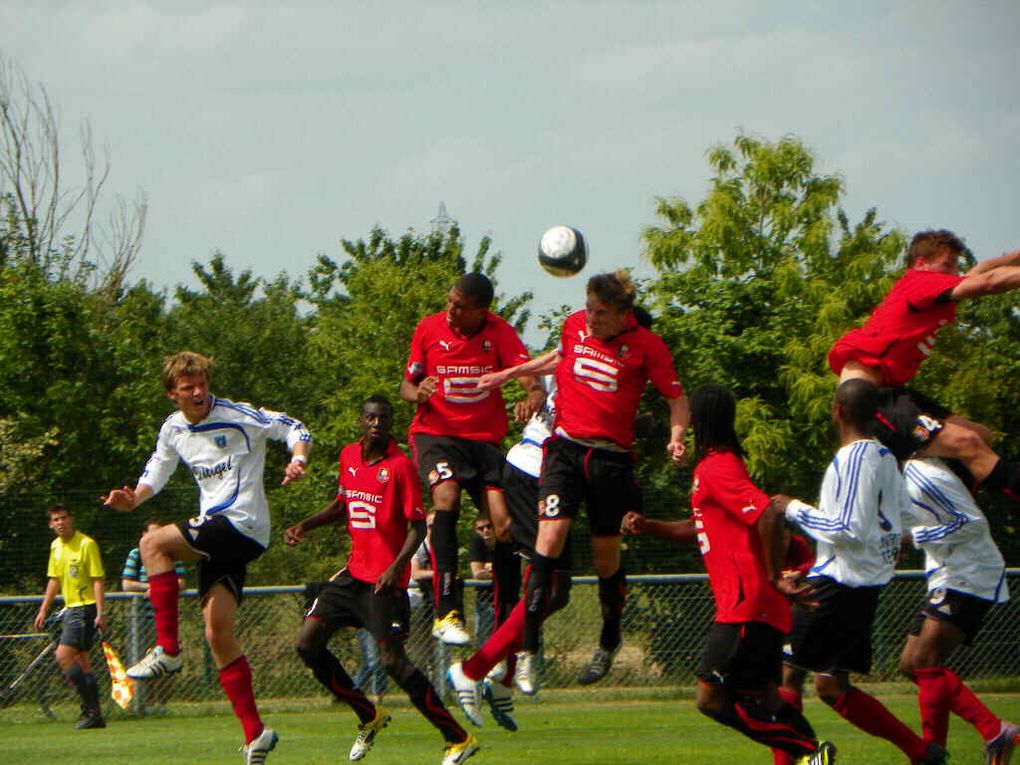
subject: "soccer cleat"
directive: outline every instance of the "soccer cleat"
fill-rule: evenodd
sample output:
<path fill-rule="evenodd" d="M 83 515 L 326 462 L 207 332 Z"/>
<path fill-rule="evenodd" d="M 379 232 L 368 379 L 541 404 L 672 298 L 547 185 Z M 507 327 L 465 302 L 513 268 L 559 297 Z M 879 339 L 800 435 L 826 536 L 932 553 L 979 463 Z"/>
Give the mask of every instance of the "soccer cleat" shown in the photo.
<path fill-rule="evenodd" d="M 446 674 L 447 682 L 454 691 L 459 705 L 467 719 L 475 726 L 482 727 L 483 721 L 480 711 L 481 695 L 480 683 L 467 677 L 464 673 L 461 661 L 451 664 Z"/>
<path fill-rule="evenodd" d="M 486 678 L 495 681 L 500 681 L 505 678 L 508 667 L 507 659 L 504 659 L 499 662 L 487 673 Z"/>
<path fill-rule="evenodd" d="M 1012 723 L 1002 721 L 999 736 L 985 744 L 983 752 L 985 765 L 1008 765 L 1014 749 L 1020 746 L 1020 727 Z"/>
<path fill-rule="evenodd" d="M 457 743 L 450 743 L 445 747 L 442 765 L 459 765 L 464 762 L 479 750 L 479 745 L 477 739 L 473 736 L 469 734 L 464 741 Z"/>
<path fill-rule="evenodd" d="M 372 747 L 378 733 L 391 722 L 391 715 L 380 706 L 376 704 L 376 714 L 373 720 L 359 726 L 358 733 L 349 754 L 349 761 L 354 762 L 360 760 L 365 757 Z"/>
<path fill-rule="evenodd" d="M 441 619 L 435 619 L 433 626 L 432 635 L 448 645 L 461 646 L 467 645 L 470 641 L 470 637 L 461 614 L 454 609 Z"/>
<path fill-rule="evenodd" d="M 836 761 L 836 757 L 837 749 L 832 743 L 825 741 L 820 742 L 816 751 L 799 759 L 796 765 L 833 765 Z"/>
<path fill-rule="evenodd" d="M 264 727 L 262 733 L 249 744 L 241 748 L 241 752 L 245 755 L 245 765 L 263 765 L 269 752 L 274 749 L 279 739 L 278 735 L 270 729 Z"/>
<path fill-rule="evenodd" d="M 83 714 L 75 725 L 75 729 L 98 729 L 107 727 L 105 721 L 100 711 L 96 710 L 94 712 Z"/>
<path fill-rule="evenodd" d="M 611 668 L 615 657 L 619 650 L 619 646 L 611 651 L 606 649 L 598 645 L 592 657 L 587 664 L 582 670 L 577 679 L 578 684 L 583 685 L 588 685 L 596 682 L 602 679 L 607 675 Z"/>
<path fill-rule="evenodd" d="M 940 745 L 930 742 L 923 758 L 915 762 L 915 765 L 947 765 L 949 758 L 949 753 Z"/>
<path fill-rule="evenodd" d="M 171 656 L 165 653 L 161 646 L 156 646 L 142 659 L 125 671 L 128 677 L 137 680 L 151 679 L 179 672 L 183 665 L 183 659 L 181 655 Z"/>
<path fill-rule="evenodd" d="M 484 682 L 484 698 L 488 703 L 492 715 L 498 725 L 512 732 L 518 731 L 518 726 L 513 716 L 514 707 L 512 690 L 498 681 L 494 681 L 487 678 Z"/>
<path fill-rule="evenodd" d="M 538 661 L 537 657 L 534 653 L 522 651 L 517 654 L 517 663 L 514 678 L 514 682 L 517 688 L 525 695 L 533 695 L 537 693 L 539 689 L 538 670 Z"/>

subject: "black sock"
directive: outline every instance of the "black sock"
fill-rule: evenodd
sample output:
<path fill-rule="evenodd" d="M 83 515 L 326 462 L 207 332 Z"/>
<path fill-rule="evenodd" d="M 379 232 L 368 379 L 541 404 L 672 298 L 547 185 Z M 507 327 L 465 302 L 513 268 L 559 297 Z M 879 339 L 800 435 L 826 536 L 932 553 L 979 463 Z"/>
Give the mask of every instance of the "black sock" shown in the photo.
<path fill-rule="evenodd" d="M 982 484 L 989 489 L 1000 491 L 1015 502 L 1020 502 L 1020 467 L 1000 458 Z"/>
<path fill-rule="evenodd" d="M 76 663 L 71 663 L 69 667 L 62 673 L 66 681 L 75 688 L 81 698 L 84 712 L 90 712 L 93 708 L 89 700 L 89 696 L 86 684 L 86 674 L 80 665 Z"/>
<path fill-rule="evenodd" d="M 407 678 L 398 681 L 414 705 L 429 722 L 438 729 L 445 740 L 450 743 L 459 743 L 467 739 L 467 733 L 456 721 L 445 707 L 441 699 L 424 675 L 420 670 L 416 669 Z"/>
<path fill-rule="evenodd" d="M 520 559 L 514 554 L 512 543 L 502 542 L 497 541 L 493 551 L 493 564 L 495 627 L 503 623 L 520 598 L 521 576 Z"/>
<path fill-rule="evenodd" d="M 603 624 L 600 637 L 600 646 L 609 651 L 613 651 L 620 645 L 621 639 L 622 614 L 626 596 L 626 577 L 622 565 L 614 574 L 606 578 L 599 577 L 599 597 Z"/>
<path fill-rule="evenodd" d="M 458 548 L 456 526 L 458 514 L 454 511 L 437 508 L 434 517 L 431 540 L 434 571 L 434 585 L 436 597 L 436 613 L 439 618 L 443 618 L 452 610 L 463 612 L 457 572 L 457 558 Z"/>
<path fill-rule="evenodd" d="M 308 665 L 314 676 L 336 699 L 349 705 L 355 713 L 362 724 L 369 722 L 375 718 L 376 711 L 374 705 L 360 690 L 356 688 L 352 679 L 346 672 L 334 654 L 327 650 L 323 650 Z"/>
<path fill-rule="evenodd" d="M 805 718 L 790 705 L 785 704 L 775 713 L 770 713 L 754 700 L 743 698 L 735 701 L 729 699 L 720 714 L 715 717 L 717 721 L 734 729 L 751 739 L 772 748 L 781 750 L 795 757 L 800 757 L 813 752 L 817 749 L 817 741 L 810 725 Z"/>
<path fill-rule="evenodd" d="M 101 711 L 98 686 L 94 673 L 84 673 L 83 683 L 84 689 L 82 696 L 90 712 L 95 715 L 101 716 Z"/>
<path fill-rule="evenodd" d="M 530 569 L 526 583 L 525 620 L 522 647 L 525 652 L 535 653 L 538 649 L 541 626 L 546 614 L 547 603 L 549 598 L 550 583 L 555 559 L 535 553 L 532 557 Z"/>

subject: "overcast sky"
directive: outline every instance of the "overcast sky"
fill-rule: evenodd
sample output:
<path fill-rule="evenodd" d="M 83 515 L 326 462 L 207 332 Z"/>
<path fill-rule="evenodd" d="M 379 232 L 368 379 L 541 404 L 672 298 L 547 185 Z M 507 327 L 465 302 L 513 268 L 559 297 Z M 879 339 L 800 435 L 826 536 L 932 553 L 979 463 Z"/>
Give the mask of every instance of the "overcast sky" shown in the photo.
<path fill-rule="evenodd" d="M 983 257 L 1020 246 L 1020 81 L 1017 57 L 1019 2 L 682 2 L 287 2 L 76 2 L 0 0 L 0 53 L 49 90 L 68 138 L 86 117 L 98 141 L 108 144 L 113 165 L 110 189 L 128 197 L 143 189 L 151 204 L 143 251 L 133 275 L 163 287 L 192 282 L 190 263 L 220 249 L 234 269 L 302 277 L 318 253 L 341 257 L 340 238 L 359 238 L 377 223 L 393 233 L 427 230 L 441 200 L 460 223 L 471 253 L 486 232 L 506 257 L 500 275 L 504 291 L 534 290 L 536 311 L 582 299 L 583 281 L 547 277 L 534 262 L 535 244 L 543 229 L 560 222 L 580 227 L 591 244 L 590 272 L 639 264 L 641 227 L 654 223 L 655 197 L 680 195 L 696 203 L 707 189 L 706 150 L 743 132 L 769 140 L 795 134 L 816 153 L 821 172 L 841 174 L 846 183 L 845 207 L 853 220 L 874 205 L 883 219 L 909 232 L 932 226 L 953 228 Z"/>

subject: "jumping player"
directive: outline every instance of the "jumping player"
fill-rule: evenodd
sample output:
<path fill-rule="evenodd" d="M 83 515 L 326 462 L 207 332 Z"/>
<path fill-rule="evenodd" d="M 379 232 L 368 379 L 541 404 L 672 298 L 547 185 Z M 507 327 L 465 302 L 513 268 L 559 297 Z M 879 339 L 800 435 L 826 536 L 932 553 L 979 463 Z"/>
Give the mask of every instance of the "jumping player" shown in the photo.
<path fill-rule="evenodd" d="M 410 560 L 425 537 L 425 522 L 420 485 L 412 461 L 401 452 L 391 434 L 393 412 L 391 403 L 382 396 L 370 396 L 362 405 L 358 424 L 364 437 L 340 451 L 337 496 L 329 505 L 283 532 L 286 545 L 298 545 L 309 530 L 345 520 L 351 539 L 351 550 L 345 567 L 328 581 L 308 611 L 295 650 L 315 677 L 336 699 L 349 705 L 361 721 L 358 733 L 349 755 L 350 762 L 360 760 L 369 752 L 379 732 L 390 722 L 391 716 L 381 705 L 373 703 L 355 684 L 326 644 L 341 626 L 367 629 L 378 644 L 380 657 L 387 673 L 403 688 L 416 708 L 437 728 L 447 742 L 442 765 L 458 765 L 478 751 L 478 743 L 454 720 L 423 673 L 409 661 L 403 644 L 409 632 L 410 610 L 407 590 L 410 574 Z"/>
<path fill-rule="evenodd" d="M 529 686 L 538 689 L 535 656 L 555 570 L 573 520 L 585 502 L 592 535 L 594 565 L 599 578 L 603 616 L 622 613 L 625 597 L 625 575 L 620 562 L 620 522 L 627 511 L 641 509 L 641 492 L 634 479 L 633 422 L 646 382 L 651 381 L 670 406 L 670 439 L 666 448 L 674 462 L 684 459 L 683 437 L 689 420 L 688 405 L 668 350 L 660 338 L 638 324 L 632 312 L 637 290 L 626 271 L 594 275 L 588 282 L 586 308 L 569 316 L 564 323 L 558 348 L 521 365 L 481 377 L 480 388 L 495 388 L 514 378 L 555 372 L 558 398 L 553 437 L 546 444 L 539 493 L 539 528 L 526 589 L 525 634 L 517 672 Z M 603 646 L 612 654 L 620 645 Z"/>
<path fill-rule="evenodd" d="M 911 533 L 915 546 L 925 552 L 928 590 L 921 608 L 910 629 L 900 660 L 900 669 L 917 683 L 923 739 L 945 747 L 951 711 L 974 726 L 984 739 L 984 763 L 1003 765 L 1009 762 L 1014 748 L 1020 744 L 1020 728 L 994 715 L 946 664 L 959 646 L 969 644 L 979 630 L 986 613 L 996 604 L 1008 601 L 1004 560 L 989 532 L 988 521 L 954 471 L 938 458 L 910 459 L 903 472 L 911 499 Z"/>
<path fill-rule="evenodd" d="M 456 526 L 462 489 L 467 489 L 478 506 L 492 521 L 497 540 L 507 540 L 509 522 L 500 484 L 503 455 L 499 445 L 509 427 L 501 392 L 477 387 L 479 376 L 521 363 L 528 358 L 527 350 L 512 326 L 489 310 L 494 293 L 490 280 L 482 273 L 470 273 L 460 278 L 449 291 L 446 311 L 422 318 L 415 330 L 400 392 L 401 399 L 418 405 L 409 434 L 421 478 L 429 487 L 435 515 L 433 530 L 436 612 L 433 634 L 447 644 L 466 645 L 470 640 L 463 618 L 462 592 L 458 575 Z M 545 393 L 539 381 L 527 376 L 520 381 L 528 395 L 523 410 L 529 416 L 541 406 Z"/>
<path fill-rule="evenodd" d="M 786 507 L 786 516 L 817 542 L 816 561 L 807 578 L 818 606 L 810 610 L 800 605 L 795 606 L 794 625 L 786 651 L 786 661 L 799 671 L 791 678 L 790 693 L 796 693 L 806 671 L 814 672 L 818 696 L 853 725 L 898 747 L 912 763 L 944 764 L 948 753 L 939 745 L 917 736 L 878 700 L 850 683 L 850 672 L 865 674 L 870 670 L 872 625 L 881 589 L 892 578 L 900 547 L 902 515 L 909 511 L 909 498 L 894 455 L 867 434 L 878 407 L 879 390 L 864 379 L 849 379 L 837 387 L 832 406 L 832 418 L 839 435 L 840 448 L 825 473 L 818 509 L 794 499 Z"/>
<path fill-rule="evenodd" d="M 962 241 L 950 231 L 930 230 L 915 234 L 907 253 L 908 268 L 862 327 L 848 332 L 835 343 L 828 356 L 830 367 L 843 381 L 855 378 L 866 379 L 884 391 L 874 434 L 891 448 L 901 462 L 918 450 L 925 455 L 955 458 L 963 462 L 974 478 L 988 488 L 1002 491 L 1015 501 L 1020 501 L 1020 468 L 1001 459 L 989 446 L 991 435 L 986 428 L 961 417 L 907 386 L 934 347 L 938 331 L 955 320 L 958 301 L 1020 289 L 1020 250 L 980 262 L 963 275 L 958 274 L 959 258 L 967 251 Z"/>
<path fill-rule="evenodd" d="M 743 452 L 735 431 L 736 404 L 731 391 L 720 385 L 708 385 L 697 389 L 690 400 L 696 460 L 691 499 L 694 519 L 674 522 L 658 521 L 632 513 L 625 516 L 622 528 L 628 534 L 647 533 L 681 542 L 697 540 L 707 570 L 716 605 L 716 614 L 708 633 L 697 672 L 698 680 L 697 705 L 700 712 L 760 743 L 811 765 L 826 765 L 835 761 L 836 748 L 829 742 L 820 742 L 803 714 L 780 697 L 783 640 L 791 625 L 790 599 L 801 599 L 811 594 L 783 577 L 786 544 L 783 514 L 784 499 L 771 499 L 751 482 L 743 462 Z"/>
<path fill-rule="evenodd" d="M 48 526 L 57 536 L 51 544 L 47 572 L 48 582 L 34 624 L 38 631 L 45 627 L 48 611 L 57 594 L 62 594 L 65 606 L 61 632 L 54 655 L 57 664 L 67 682 L 78 691 L 81 701 L 82 714 L 75 725 L 77 729 L 105 728 L 95 676 L 91 670 L 89 653 L 97 630 L 105 630 L 104 603 L 104 572 L 98 546 L 92 538 L 76 530 L 71 512 L 61 503 L 47 509 Z"/>
<path fill-rule="evenodd" d="M 285 414 L 219 398 L 208 391 L 212 361 L 197 353 L 183 351 L 165 359 L 162 378 L 167 397 L 179 408 L 161 426 L 155 449 L 134 489 L 128 486 L 110 491 L 102 502 L 118 511 L 130 511 L 160 492 L 182 459 L 189 467 L 200 489 L 200 514 L 195 518 L 151 531 L 140 540 L 141 558 L 147 571 L 157 634 L 157 646 L 126 672 L 133 679 L 149 679 L 180 671 L 183 664 L 178 641 L 178 581 L 174 561 L 198 560 L 198 587 L 207 640 L 218 670 L 220 682 L 243 727 L 247 765 L 261 765 L 279 740 L 277 734 L 262 723 L 254 698 L 251 668 L 236 638 L 236 614 L 242 598 L 247 566 L 267 549 L 270 537 L 270 515 L 263 484 L 267 440 L 285 441 L 293 457 L 284 470 L 283 486 L 304 477 L 311 439 L 303 424 Z"/>

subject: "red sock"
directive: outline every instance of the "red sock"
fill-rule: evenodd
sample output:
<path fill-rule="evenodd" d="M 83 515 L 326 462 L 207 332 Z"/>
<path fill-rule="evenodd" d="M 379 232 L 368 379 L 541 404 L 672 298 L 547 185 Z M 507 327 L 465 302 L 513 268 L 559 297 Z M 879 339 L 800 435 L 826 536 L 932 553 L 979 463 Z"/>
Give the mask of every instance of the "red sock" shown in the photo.
<path fill-rule="evenodd" d="M 232 705 L 235 714 L 241 722 L 244 733 L 246 746 L 263 732 L 264 726 L 257 710 L 253 689 L 251 669 L 246 657 L 243 655 L 228 665 L 219 670 L 220 683 Z"/>
<path fill-rule="evenodd" d="M 780 687 L 778 692 L 781 699 L 787 704 L 795 709 L 799 712 L 803 712 L 803 706 L 802 695 L 798 692 L 790 688 Z M 790 754 L 782 750 L 772 748 L 774 765 L 795 765 L 796 759 Z"/>
<path fill-rule="evenodd" d="M 1002 722 L 962 681 L 954 671 L 948 668 L 941 668 L 948 692 L 949 702 L 951 711 L 973 726 L 980 734 L 985 741 L 991 741 L 999 735 Z"/>
<path fill-rule="evenodd" d="M 157 645 L 161 646 L 166 654 L 176 656 L 180 651 L 178 640 L 178 619 L 179 585 L 177 573 L 173 570 L 149 576 L 149 596 L 153 609 L 157 637 L 156 641 Z"/>
<path fill-rule="evenodd" d="M 918 703 L 921 719 L 922 735 L 925 740 L 945 746 L 947 740 L 951 707 L 949 687 L 943 667 L 933 667 L 913 670 L 918 687 Z"/>
<path fill-rule="evenodd" d="M 525 612 L 524 601 L 520 600 L 515 606 L 505 621 L 476 652 L 473 656 L 463 662 L 462 668 L 467 677 L 474 680 L 481 680 L 500 661 L 520 649 L 524 626 Z M 508 676 L 513 677 L 508 666 Z"/>
<path fill-rule="evenodd" d="M 879 700 L 852 686 L 836 700 L 832 708 L 845 719 L 860 729 L 874 736 L 886 739 L 903 751 L 912 762 L 916 761 L 924 757 L 927 751 L 927 743 L 890 712 Z"/>

